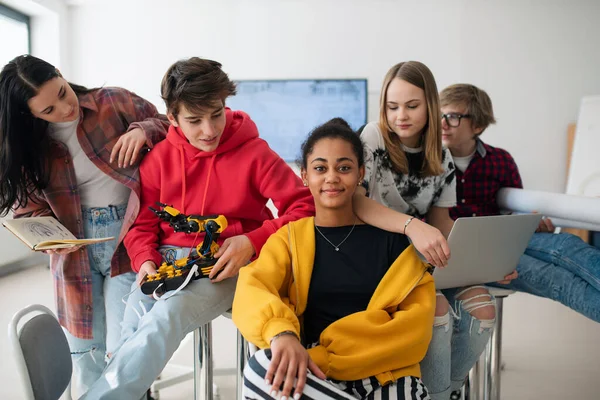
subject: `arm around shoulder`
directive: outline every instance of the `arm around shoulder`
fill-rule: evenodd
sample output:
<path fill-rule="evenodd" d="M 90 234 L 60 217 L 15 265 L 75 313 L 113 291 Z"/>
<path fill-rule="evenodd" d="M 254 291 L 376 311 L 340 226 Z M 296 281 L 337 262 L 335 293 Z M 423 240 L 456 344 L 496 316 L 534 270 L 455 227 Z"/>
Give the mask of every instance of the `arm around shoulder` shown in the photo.
<path fill-rule="evenodd" d="M 411 217 L 408 215 L 401 213 L 389 208 L 366 196 L 366 189 L 363 187 L 358 187 L 353 198 L 353 208 L 357 216 L 363 221 L 370 225 L 392 232 L 404 234 L 404 226 Z"/>
<path fill-rule="evenodd" d="M 376 189 L 378 164 L 376 160 L 375 151 L 385 149 L 380 131 L 377 123 L 372 122 L 367 124 L 361 134 L 361 138 L 364 144 L 364 152 L 365 174 L 363 178 L 364 186 L 358 187 L 353 198 L 353 208 L 358 217 L 365 222 L 371 225 L 391 232 L 404 233 L 404 227 L 410 216 L 396 211 L 367 196 L 367 190 L 372 192 Z"/>
<path fill-rule="evenodd" d="M 146 145 L 151 148 L 166 137 L 170 124 L 166 116 L 159 113 L 154 105 L 141 97 L 131 92 L 128 92 L 132 103 L 135 117 L 127 131 L 131 131 L 132 129 L 139 128 L 143 131 L 146 137 Z"/>

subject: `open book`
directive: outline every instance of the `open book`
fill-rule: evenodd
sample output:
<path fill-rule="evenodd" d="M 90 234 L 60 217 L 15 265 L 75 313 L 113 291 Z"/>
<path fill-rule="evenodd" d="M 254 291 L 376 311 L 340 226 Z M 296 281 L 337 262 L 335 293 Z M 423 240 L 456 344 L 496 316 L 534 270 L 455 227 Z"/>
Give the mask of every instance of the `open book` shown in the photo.
<path fill-rule="evenodd" d="M 53 217 L 48 216 L 46 217 L 37 217 L 13 219 L 3 221 L 3 225 L 11 232 L 26 244 L 31 249 L 37 251 L 65 248 L 91 244 L 108 241 L 115 238 L 111 237 L 88 239 L 78 239 L 64 226 L 59 221 Z"/>

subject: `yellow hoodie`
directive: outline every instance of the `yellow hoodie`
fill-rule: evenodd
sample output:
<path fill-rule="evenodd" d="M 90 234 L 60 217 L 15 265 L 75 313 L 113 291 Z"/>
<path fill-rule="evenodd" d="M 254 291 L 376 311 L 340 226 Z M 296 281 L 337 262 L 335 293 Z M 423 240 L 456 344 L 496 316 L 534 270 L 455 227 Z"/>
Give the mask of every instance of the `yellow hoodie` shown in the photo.
<path fill-rule="evenodd" d="M 419 363 L 425 356 L 432 334 L 435 305 L 435 292 L 433 280 L 411 244 L 394 262 L 377 287 L 365 311 L 354 313 L 331 324 L 320 335 L 320 345 L 308 350 L 310 357 L 330 379 L 349 381 L 375 376 L 382 385 L 392 382 L 403 376 L 420 376 Z M 233 321 L 246 339 L 261 348 L 268 348 L 272 337 L 283 331 L 292 331 L 300 336 L 301 319 L 306 307 L 315 254 L 314 216 L 289 223 L 270 237 L 262 249 L 258 259 L 240 270 L 233 306 Z"/>

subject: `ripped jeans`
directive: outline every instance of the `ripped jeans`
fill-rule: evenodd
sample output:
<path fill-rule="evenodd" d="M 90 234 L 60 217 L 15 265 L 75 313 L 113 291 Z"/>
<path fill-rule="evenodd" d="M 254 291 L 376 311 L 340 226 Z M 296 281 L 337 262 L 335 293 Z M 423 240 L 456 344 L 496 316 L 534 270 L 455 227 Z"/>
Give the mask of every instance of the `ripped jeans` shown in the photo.
<path fill-rule="evenodd" d="M 520 259 L 517 268 L 519 274 L 518 278 L 505 285 L 490 282 L 490 286 L 501 287 L 519 291 L 554 300 L 595 321 L 600 323 L 600 249 L 589 245 L 576 236 L 565 233 L 558 234 L 544 233 L 535 233 L 532 237 L 524 254 Z"/>
<path fill-rule="evenodd" d="M 74 370 L 72 385 L 76 394 L 83 395 L 89 388 L 101 375 L 106 365 L 106 354 L 112 352 L 119 342 L 121 331 L 120 323 L 123 319 L 125 308 L 122 297 L 128 294 L 136 276 L 133 272 L 127 273 L 110 278 L 110 265 L 117 239 L 111 241 L 86 246 L 90 263 L 93 301 L 93 339 L 81 339 L 72 335 L 64 329 L 71 350 Z M 82 210 L 85 237 L 89 238 L 114 236 L 118 238 L 121 229 L 126 205 L 101 208 L 87 208 Z"/>
<path fill-rule="evenodd" d="M 483 352 L 491 335 L 495 322 L 495 302 L 484 286 L 474 286 L 469 288 L 449 289 L 437 293 L 436 316 L 434 320 L 433 336 L 426 355 L 421 364 L 422 379 L 429 391 L 432 400 L 449 400 L 451 392 L 460 389 L 468 373 Z M 440 307 L 442 303 L 446 305 L 447 313 L 442 305 L 440 313 Z M 472 315 L 486 315 L 480 319 Z"/>

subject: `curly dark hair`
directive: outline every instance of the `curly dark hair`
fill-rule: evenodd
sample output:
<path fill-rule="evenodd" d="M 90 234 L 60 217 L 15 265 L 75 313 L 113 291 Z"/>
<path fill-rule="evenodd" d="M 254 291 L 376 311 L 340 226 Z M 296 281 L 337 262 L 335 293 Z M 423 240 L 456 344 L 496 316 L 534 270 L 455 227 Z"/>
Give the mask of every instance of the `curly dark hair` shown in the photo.
<path fill-rule="evenodd" d="M 323 139 L 334 138 L 342 139 L 350 144 L 357 158 L 359 167 L 364 166 L 364 146 L 359 136 L 343 118 L 334 118 L 315 128 L 308 136 L 301 147 L 301 158 L 296 162 L 300 167 L 306 169 L 308 157 L 312 152 L 316 143 Z"/>

